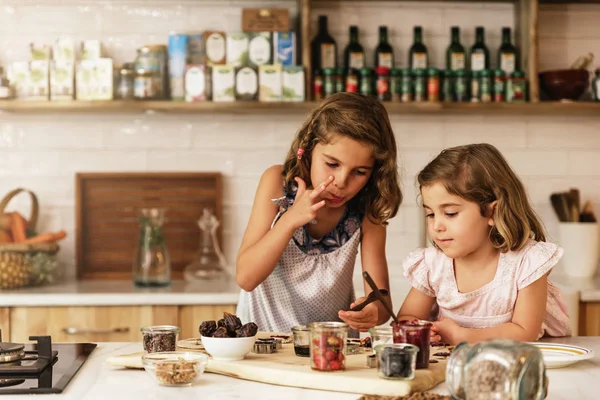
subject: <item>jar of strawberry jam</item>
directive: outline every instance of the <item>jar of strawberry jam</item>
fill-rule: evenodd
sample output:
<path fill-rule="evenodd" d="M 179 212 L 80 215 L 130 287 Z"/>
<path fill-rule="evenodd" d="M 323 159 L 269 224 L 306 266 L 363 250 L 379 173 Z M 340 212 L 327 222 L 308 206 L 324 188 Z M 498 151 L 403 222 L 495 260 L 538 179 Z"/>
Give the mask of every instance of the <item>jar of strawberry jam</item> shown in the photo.
<path fill-rule="evenodd" d="M 309 324 L 310 334 L 310 360 L 312 369 L 320 371 L 332 371 L 345 370 L 346 366 L 346 344 L 348 333 L 348 325 L 341 322 L 317 322 Z"/>

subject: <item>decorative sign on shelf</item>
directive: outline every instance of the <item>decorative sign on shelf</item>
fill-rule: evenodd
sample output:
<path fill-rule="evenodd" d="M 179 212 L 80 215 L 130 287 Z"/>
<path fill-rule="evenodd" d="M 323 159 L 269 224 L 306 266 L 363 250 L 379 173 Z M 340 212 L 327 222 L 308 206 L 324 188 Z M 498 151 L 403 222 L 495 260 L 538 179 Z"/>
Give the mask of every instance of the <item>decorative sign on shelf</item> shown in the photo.
<path fill-rule="evenodd" d="M 242 11 L 242 30 L 245 32 L 265 32 L 269 31 L 276 32 L 290 32 L 289 10 L 282 8 L 244 8 Z"/>

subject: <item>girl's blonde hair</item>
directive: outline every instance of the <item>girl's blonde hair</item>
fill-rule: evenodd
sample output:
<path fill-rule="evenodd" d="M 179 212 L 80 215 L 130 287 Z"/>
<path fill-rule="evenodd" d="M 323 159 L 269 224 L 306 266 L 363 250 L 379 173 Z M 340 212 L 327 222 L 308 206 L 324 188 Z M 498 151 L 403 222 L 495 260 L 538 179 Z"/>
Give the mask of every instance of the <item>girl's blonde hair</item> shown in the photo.
<path fill-rule="evenodd" d="M 375 163 L 371 176 L 363 189 L 348 203 L 366 213 L 371 221 L 378 224 L 387 224 L 387 220 L 395 216 L 402 201 L 402 195 L 399 185 L 399 177 L 397 161 L 397 147 L 387 112 L 381 102 L 374 97 L 351 93 L 338 93 L 328 97 L 313 111 L 297 133 L 284 163 L 283 174 L 287 190 L 291 190 L 295 184 L 294 177 L 301 177 L 309 187 L 313 187 L 310 179 L 311 159 L 312 151 L 317 143 L 326 144 L 330 143 L 339 135 L 361 142 L 371 147 L 375 159 Z M 303 149 L 304 153 L 300 160 L 297 156 L 298 149 Z"/>
<path fill-rule="evenodd" d="M 546 241 L 546 236 L 544 226 L 530 204 L 523 184 L 502 155 L 493 145 L 483 143 L 455 147 L 444 150 L 419 173 L 417 179 L 420 188 L 441 182 L 450 194 L 456 195 L 479 205 L 482 216 L 493 217 L 495 223 L 490 232 L 490 239 L 494 246 L 503 252 L 521 249 L 530 238 L 540 241 Z M 493 201 L 497 202 L 494 209 L 493 216 L 489 216 L 488 207 Z"/>

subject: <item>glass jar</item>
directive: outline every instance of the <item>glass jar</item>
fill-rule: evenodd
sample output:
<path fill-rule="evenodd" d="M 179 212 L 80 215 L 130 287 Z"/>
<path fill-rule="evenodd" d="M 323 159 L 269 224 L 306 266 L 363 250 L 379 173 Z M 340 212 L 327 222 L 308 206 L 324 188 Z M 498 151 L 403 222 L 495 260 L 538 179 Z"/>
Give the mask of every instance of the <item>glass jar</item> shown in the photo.
<path fill-rule="evenodd" d="M 313 83 L 313 88 L 314 100 L 317 101 L 321 101 L 323 98 L 323 78 L 322 73 L 320 70 L 316 70 L 314 74 Z"/>
<path fill-rule="evenodd" d="M 139 225 L 139 236 L 135 252 L 133 266 L 133 273 L 134 283 L 139 286 L 146 286 L 155 287 L 168 286 L 171 282 L 171 268 L 170 259 L 164 238 L 162 226 L 164 222 L 164 216 L 165 210 L 156 208 L 147 208 L 140 210 Z"/>
<path fill-rule="evenodd" d="M 382 326 L 380 327 L 376 327 L 369 329 L 369 333 L 371 337 L 372 345 L 373 350 L 379 345 L 393 343 L 393 331 L 391 326 Z"/>
<path fill-rule="evenodd" d="M 402 90 L 401 100 L 403 103 L 412 102 L 413 100 L 413 82 L 411 70 L 407 68 L 401 70 L 401 92 Z"/>
<path fill-rule="evenodd" d="M 310 342 L 311 344 L 310 335 L 310 331 L 307 326 L 301 325 L 303 326 L 298 326 L 292 327 L 294 349 L 296 356 L 303 357 L 310 357 Z"/>
<path fill-rule="evenodd" d="M 469 93 L 469 76 L 468 71 L 463 69 L 455 70 L 454 92 L 455 102 L 466 102 L 470 100 Z"/>
<path fill-rule="evenodd" d="M 376 86 L 377 96 L 380 101 L 391 101 L 390 80 L 390 69 L 386 67 L 381 66 L 376 69 L 376 77 L 377 75 Z"/>
<path fill-rule="evenodd" d="M 514 71 L 507 80 L 506 95 L 506 102 L 525 102 L 526 98 L 526 81 L 524 72 L 520 71 Z"/>
<path fill-rule="evenodd" d="M 359 92 L 364 95 L 373 95 L 372 69 L 368 68 L 360 68 L 360 87 Z"/>
<path fill-rule="evenodd" d="M 419 352 L 419 348 L 411 344 L 405 344 L 391 343 L 376 346 L 375 351 L 377 359 L 377 363 L 378 375 L 382 378 L 386 379 L 407 380 L 414 379 L 416 366 L 417 353 Z"/>
<path fill-rule="evenodd" d="M 505 102 L 505 73 L 502 69 L 498 69 L 493 72 L 494 77 L 493 82 L 493 102 Z"/>
<path fill-rule="evenodd" d="M 335 74 L 335 92 L 338 93 L 344 92 L 345 90 L 344 69 L 342 68 L 337 68 Z"/>
<path fill-rule="evenodd" d="M 133 63 L 125 63 L 120 67 L 115 70 L 114 95 L 115 99 L 129 100 L 134 98 L 134 81 L 135 71 Z"/>
<path fill-rule="evenodd" d="M 480 85 L 480 71 L 472 71 L 471 75 L 471 79 L 470 84 L 471 102 L 479 102 L 480 100 L 480 96 L 479 98 L 480 93 L 479 89 Z"/>
<path fill-rule="evenodd" d="M 429 102 L 438 102 L 440 99 L 440 71 L 436 68 L 428 68 L 427 89 L 427 98 Z"/>
<path fill-rule="evenodd" d="M 142 340 L 144 351 L 147 353 L 166 352 L 171 351 L 176 351 L 177 337 L 180 331 L 179 327 L 167 325 L 163 325 L 161 326 L 152 326 L 142 327 L 140 330 L 143 336 Z"/>
<path fill-rule="evenodd" d="M 140 91 L 136 91 L 136 98 L 147 100 L 155 100 L 164 99 L 166 93 L 165 90 L 166 75 L 165 46 L 157 45 L 153 46 L 144 46 L 138 49 L 134 65 L 136 73 L 135 86 Z M 144 96 L 138 96 L 139 93 L 144 93 Z M 149 88 L 151 85 L 151 91 Z M 142 86 L 144 89 L 142 92 Z"/>
<path fill-rule="evenodd" d="M 213 280 L 222 278 L 226 276 L 225 270 L 227 263 L 223 254 L 220 248 L 217 236 L 217 230 L 220 224 L 218 220 L 211 210 L 205 208 L 201 217 L 197 223 L 201 231 L 200 243 L 198 251 L 194 260 L 184 268 L 184 279 L 189 282 L 194 282 L 204 280 Z"/>
<path fill-rule="evenodd" d="M 430 349 L 430 334 L 432 323 L 424 320 L 403 320 L 396 323 L 392 323 L 394 343 L 406 343 L 414 345 L 420 350 L 417 355 L 416 366 L 417 369 L 426 369 L 429 367 Z"/>
<path fill-rule="evenodd" d="M 349 68 L 348 71 L 346 78 L 346 92 L 353 93 L 357 93 L 358 91 L 358 82 L 359 80 L 357 70 L 353 68 Z"/>
<path fill-rule="evenodd" d="M 465 400 L 493 399 L 498 400 L 541 400 L 546 397 L 547 389 L 546 369 L 541 351 L 534 345 L 521 342 L 503 339 L 498 339 L 471 345 L 464 342 L 456 346 L 448 361 L 446 372 L 446 380 L 449 392 L 454 399 Z"/>
<path fill-rule="evenodd" d="M 415 69 L 413 72 L 413 98 L 415 102 L 425 102 L 427 99 L 427 93 L 426 72 L 424 69 Z"/>
<path fill-rule="evenodd" d="M 443 101 L 448 103 L 454 101 L 454 91 L 455 87 L 454 82 L 454 74 L 452 70 L 445 70 L 442 74 L 442 85 L 441 96 Z"/>
<path fill-rule="evenodd" d="M 480 70 L 479 85 L 479 98 L 482 103 L 490 103 L 492 100 L 492 89 L 491 70 Z"/>
<path fill-rule="evenodd" d="M 332 68 L 324 68 L 323 71 L 323 90 L 324 98 L 326 98 L 331 95 L 335 93 L 335 86 L 334 69 Z"/>
<path fill-rule="evenodd" d="M 400 102 L 402 98 L 402 84 L 401 69 L 392 69 L 391 72 L 390 84 L 391 100 L 393 102 Z"/>
<path fill-rule="evenodd" d="M 309 324 L 311 345 L 310 348 L 310 354 L 311 368 L 320 371 L 330 371 L 345 370 L 346 366 L 346 345 L 348 330 L 348 325 L 341 322 L 315 322 Z"/>

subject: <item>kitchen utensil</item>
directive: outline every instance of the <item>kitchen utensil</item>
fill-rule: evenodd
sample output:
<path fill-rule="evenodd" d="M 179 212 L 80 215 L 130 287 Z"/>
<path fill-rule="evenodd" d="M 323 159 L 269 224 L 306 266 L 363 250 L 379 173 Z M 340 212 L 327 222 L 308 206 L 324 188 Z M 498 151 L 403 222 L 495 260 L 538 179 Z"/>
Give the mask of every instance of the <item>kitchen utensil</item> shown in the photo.
<path fill-rule="evenodd" d="M 394 322 L 398 323 L 397 317 L 386 301 L 384 296 L 379 289 L 368 273 L 365 270 L 362 274 L 365 280 L 371 288 L 373 292 L 377 298 L 383 305 L 385 309 L 390 315 Z"/>
<path fill-rule="evenodd" d="M 573 205 L 576 211 L 576 215 L 573 220 L 575 222 L 579 221 L 579 216 L 581 212 L 580 192 L 579 190 L 575 188 L 571 188 L 569 191 L 570 198 Z"/>
<path fill-rule="evenodd" d="M 597 222 L 597 220 L 594 214 L 591 202 L 587 201 L 584 206 L 580 217 L 580 222 Z"/>
<path fill-rule="evenodd" d="M 361 303 L 351 308 L 349 311 L 358 311 L 362 310 L 365 306 L 377 300 L 379 300 L 379 298 L 373 290 L 367 297 L 364 302 Z M 389 296 L 389 291 L 385 289 L 380 289 L 379 291 L 382 296 L 385 297 Z"/>
<path fill-rule="evenodd" d="M 550 200 L 554 210 L 558 218 L 559 222 L 565 222 L 569 221 L 569 216 L 568 207 L 564 198 L 561 193 L 551 193 Z"/>
<path fill-rule="evenodd" d="M 562 70 L 556 70 L 546 71 L 539 74 L 539 79 L 541 88 L 548 96 L 552 100 L 556 101 L 564 99 L 577 100 L 581 97 L 589 86 L 589 73 L 587 70 L 575 69 L 566 69 Z"/>
<path fill-rule="evenodd" d="M 593 358 L 595 354 L 593 350 L 578 346 L 554 343 L 535 342 L 531 344 L 539 348 L 542 353 L 545 364 L 547 368 L 560 368 L 568 366 L 581 361 Z"/>
<path fill-rule="evenodd" d="M 256 339 L 255 344 L 254 342 L 253 352 L 259 354 L 271 354 L 276 352 L 277 351 L 275 339 L 271 338 L 269 339 Z"/>

